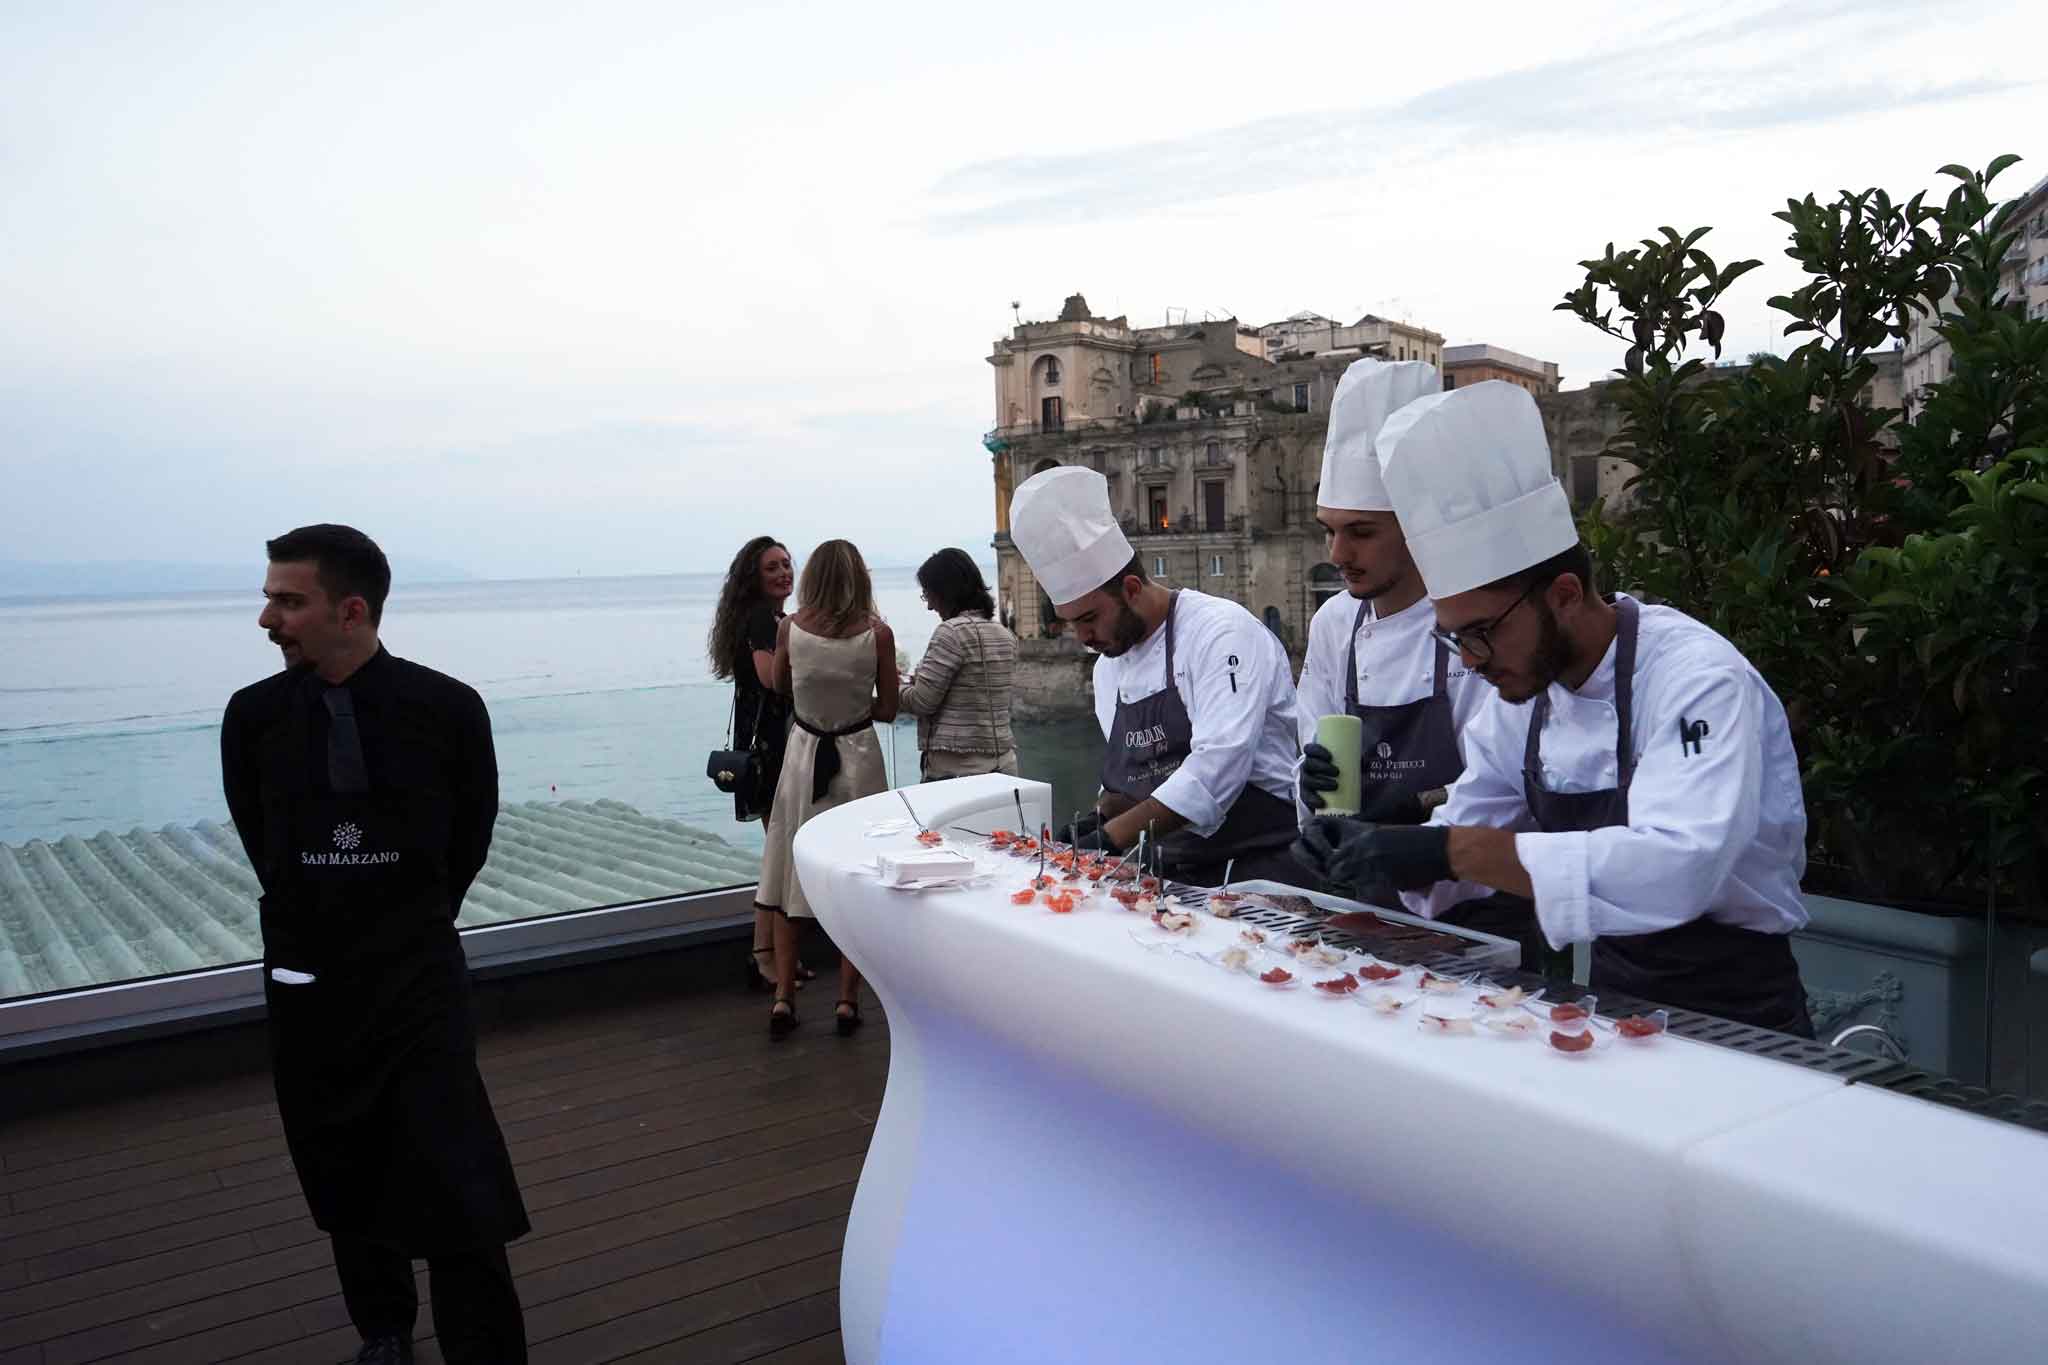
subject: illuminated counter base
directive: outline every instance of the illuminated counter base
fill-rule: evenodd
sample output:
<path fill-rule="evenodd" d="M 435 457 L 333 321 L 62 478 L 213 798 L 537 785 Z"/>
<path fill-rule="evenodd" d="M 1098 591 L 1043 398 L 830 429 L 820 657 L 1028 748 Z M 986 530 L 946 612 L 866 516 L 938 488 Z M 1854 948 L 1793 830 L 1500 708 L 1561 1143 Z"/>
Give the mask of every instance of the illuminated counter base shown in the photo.
<path fill-rule="evenodd" d="M 1110 907 L 1064 916 L 1008 904 L 1010 885 L 910 895 L 881 888 L 858 864 L 909 838 L 864 839 L 867 825 L 903 814 L 890 794 L 820 815 L 796 839 L 798 869 L 825 926 L 868 975 L 891 1021 L 892 1073 L 846 1237 L 841 1291 L 849 1362 L 1326 1361 L 1797 1362 L 2036 1358 L 2048 1333 L 2048 1143 L 2035 1133 L 1676 1037 L 1566 1059 L 1536 1041 L 1434 1037 L 1304 989 L 1277 993 L 1185 957 L 1143 951 L 1128 936 L 1136 917 Z M 1031 821 L 1045 817 L 1048 789 L 998 776 L 926 785 L 910 795 L 929 824 L 1015 825 L 1010 788 L 1021 787 Z"/>

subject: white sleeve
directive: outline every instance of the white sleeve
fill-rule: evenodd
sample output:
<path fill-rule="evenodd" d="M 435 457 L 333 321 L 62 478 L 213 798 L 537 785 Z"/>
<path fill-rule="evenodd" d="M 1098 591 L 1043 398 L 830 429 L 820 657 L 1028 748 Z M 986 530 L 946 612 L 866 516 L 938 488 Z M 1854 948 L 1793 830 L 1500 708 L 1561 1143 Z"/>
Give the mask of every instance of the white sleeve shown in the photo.
<path fill-rule="evenodd" d="M 1344 709 L 1344 686 L 1342 672 L 1347 655 L 1342 638 L 1334 639 L 1327 630 L 1319 636 L 1312 626 L 1304 666 L 1297 689 L 1299 742 L 1304 747 L 1316 738 L 1316 721 L 1324 715 L 1341 713 Z"/>
<path fill-rule="evenodd" d="M 1664 698 L 1646 697 L 1637 711 L 1639 760 L 1628 795 L 1628 825 L 1589 831 L 1517 834 L 1516 851 L 1534 886 L 1537 916 L 1552 947 L 1608 936 L 1660 931 L 1692 920 L 1710 908 L 1712 898 L 1759 829 L 1762 776 L 1762 699 L 1745 670 L 1724 665 L 1686 671 Z"/>
<path fill-rule="evenodd" d="M 1255 754 L 1262 739 L 1266 715 L 1285 667 L 1285 654 L 1260 637 L 1267 629 L 1248 615 L 1239 619 L 1227 618 L 1204 631 L 1187 631 L 1184 686 L 1176 679 L 1188 709 L 1193 730 L 1191 755 L 1152 793 L 1155 798 L 1186 821 L 1195 834 L 1206 838 L 1217 830 L 1252 775 Z"/>
<path fill-rule="evenodd" d="M 1429 824 L 1440 826 L 1470 826 L 1521 830 L 1533 825 L 1527 806 L 1522 771 L 1529 713 L 1527 706 L 1515 707 L 1494 696 L 1483 699 L 1460 735 L 1466 767 L 1458 780 L 1449 787 L 1446 803 L 1433 812 Z M 1432 918 L 1466 901 L 1493 894 L 1497 888 L 1461 881 L 1439 883 L 1423 891 L 1402 893 L 1404 909 Z"/>
<path fill-rule="evenodd" d="M 1118 661 L 1103 656 L 1094 659 L 1091 670 L 1091 684 L 1094 707 L 1098 724 L 1106 740 L 1110 737 L 1119 700 L 1120 668 Z"/>

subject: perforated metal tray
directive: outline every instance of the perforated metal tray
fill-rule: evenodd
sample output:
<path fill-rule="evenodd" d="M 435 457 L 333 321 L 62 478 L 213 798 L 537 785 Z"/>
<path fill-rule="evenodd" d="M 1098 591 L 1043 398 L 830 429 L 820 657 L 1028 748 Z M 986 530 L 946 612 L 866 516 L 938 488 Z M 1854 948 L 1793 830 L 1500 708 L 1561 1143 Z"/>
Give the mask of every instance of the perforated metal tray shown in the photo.
<path fill-rule="evenodd" d="M 1991 1090 L 1876 1056 L 1604 990 L 1600 993 L 1601 1013 L 1611 1016 L 1667 1008 L 1671 1034 L 1828 1074 L 1848 1084 L 1868 1085 L 2048 1134 L 2048 1102 Z M 1519 949 L 1514 943 L 1491 935 L 1261 881 L 1232 889 L 1305 896 L 1323 912 L 1312 916 L 1264 908 L 1245 909 L 1237 918 L 1262 928 L 1294 936 L 1316 935 L 1334 946 L 1362 950 L 1388 961 L 1423 967 L 1447 975 L 1484 969 L 1499 985 L 1555 989 L 1558 983 L 1518 967 Z M 1369 910 L 1395 922 L 1415 924 L 1472 941 L 1463 952 L 1423 951 L 1405 943 L 1326 928 L 1329 914 L 1355 909 Z"/>

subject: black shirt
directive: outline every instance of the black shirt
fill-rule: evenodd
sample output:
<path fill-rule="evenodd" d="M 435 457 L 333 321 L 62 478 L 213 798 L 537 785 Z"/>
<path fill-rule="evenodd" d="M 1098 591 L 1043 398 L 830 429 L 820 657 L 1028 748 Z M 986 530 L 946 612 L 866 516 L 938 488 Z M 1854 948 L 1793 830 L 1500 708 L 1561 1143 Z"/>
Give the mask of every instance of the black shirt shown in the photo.
<path fill-rule="evenodd" d="M 759 682 L 752 657 L 748 652 L 739 660 L 735 669 L 735 702 L 734 747 L 740 749 L 750 748 L 758 713 L 762 732 L 771 748 L 779 751 L 787 729 L 789 716 L 787 699 Z M 748 613 L 745 623 L 747 650 L 773 653 L 776 649 L 780 616 L 767 602 L 758 602 Z"/>
<path fill-rule="evenodd" d="M 372 793 L 390 791 L 396 769 L 431 765 L 448 795 L 447 910 L 452 920 L 487 855 L 498 807 L 498 774 L 488 712 L 478 692 L 458 680 L 380 650 L 348 679 Z M 328 687 L 311 669 L 284 671 L 236 691 L 226 707 L 221 738 L 223 781 L 230 817 L 267 898 L 289 885 L 280 832 L 264 829 L 263 773 L 266 756 L 303 766 L 306 787 L 316 792 L 328 792 L 326 745 L 330 717 L 319 696 Z M 274 755 L 297 701 L 307 702 L 308 745 L 295 755 Z"/>

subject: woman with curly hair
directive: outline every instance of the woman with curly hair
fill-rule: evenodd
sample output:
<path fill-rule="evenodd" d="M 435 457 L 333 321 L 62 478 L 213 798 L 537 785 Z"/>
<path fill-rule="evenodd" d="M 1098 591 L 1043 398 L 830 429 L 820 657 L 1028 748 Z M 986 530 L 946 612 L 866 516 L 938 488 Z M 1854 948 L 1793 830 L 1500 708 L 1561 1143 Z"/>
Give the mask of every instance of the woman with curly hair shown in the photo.
<path fill-rule="evenodd" d="M 773 537 L 763 535 L 749 540 L 734 557 L 726 575 L 708 638 L 708 652 L 715 677 L 734 682 L 733 748 L 750 749 L 757 734 L 762 737 L 764 766 L 753 789 L 734 792 L 736 820 L 767 820 L 785 752 L 789 725 L 788 702 L 775 690 L 773 668 L 777 629 L 796 580 L 789 550 Z M 753 951 L 745 970 L 750 991 L 774 988 L 771 911 L 756 902 Z M 816 974 L 799 966 L 800 979 L 810 979 Z"/>
<path fill-rule="evenodd" d="M 792 700 L 793 727 L 769 825 L 757 900 L 773 910 L 777 989 L 770 1016 L 770 1036 L 781 1039 L 798 1023 L 793 1004 L 798 920 L 815 918 L 792 864 L 795 832 L 815 814 L 888 788 L 875 722 L 893 722 L 900 702 L 894 633 L 876 612 L 871 578 L 859 551 L 849 542 L 834 539 L 819 546 L 803 571 L 800 610 L 780 623 L 773 662 L 776 689 Z M 859 973 L 842 953 L 836 1031 L 844 1037 L 860 1027 Z"/>

